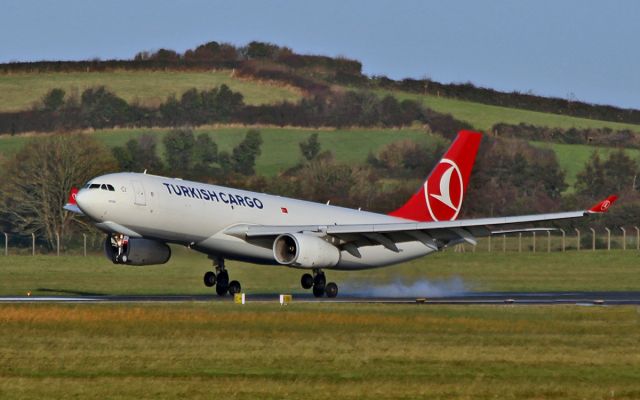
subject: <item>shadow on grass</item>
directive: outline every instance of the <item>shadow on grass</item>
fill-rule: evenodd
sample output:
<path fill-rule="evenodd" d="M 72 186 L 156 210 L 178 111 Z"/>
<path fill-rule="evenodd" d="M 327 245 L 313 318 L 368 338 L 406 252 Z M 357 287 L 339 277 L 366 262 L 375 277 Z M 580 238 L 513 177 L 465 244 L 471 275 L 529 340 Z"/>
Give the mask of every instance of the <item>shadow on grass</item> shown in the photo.
<path fill-rule="evenodd" d="M 110 294 L 105 293 L 95 292 L 91 292 L 75 290 L 61 289 L 39 288 L 38 287 L 37 291 L 47 293 L 51 293 L 71 295 L 84 296 L 105 296 Z"/>

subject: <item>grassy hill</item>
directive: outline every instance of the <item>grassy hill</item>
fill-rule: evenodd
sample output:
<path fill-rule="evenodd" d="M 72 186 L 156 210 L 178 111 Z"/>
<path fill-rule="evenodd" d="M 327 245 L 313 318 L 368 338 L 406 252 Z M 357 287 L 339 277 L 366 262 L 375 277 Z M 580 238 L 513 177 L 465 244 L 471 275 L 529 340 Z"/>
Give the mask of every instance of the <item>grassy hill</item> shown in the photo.
<path fill-rule="evenodd" d="M 232 90 L 241 92 L 245 98 L 245 103 L 255 105 L 285 100 L 296 101 L 302 96 L 299 90 L 289 87 L 261 82 L 234 78 L 231 70 L 202 72 L 198 71 L 133 71 L 117 70 L 109 72 L 32 73 L 0 74 L 0 111 L 17 111 L 27 109 L 53 88 L 62 88 L 69 94 L 75 91 L 79 94 L 85 89 L 93 86 L 104 85 L 128 102 L 137 101 L 144 105 L 157 105 L 163 101 L 171 94 L 180 94 L 191 88 L 208 89 L 224 84 L 228 85 Z"/>
<path fill-rule="evenodd" d="M 363 163 L 370 152 L 375 152 L 385 145 L 398 140 L 409 139 L 424 143 L 431 143 L 444 140 L 438 136 L 425 134 L 424 130 L 418 129 L 386 130 L 382 129 L 318 130 L 295 128 L 276 128 L 271 127 L 259 129 L 264 141 L 261 154 L 257 161 L 257 169 L 261 175 L 274 176 L 279 172 L 295 165 L 301 158 L 298 144 L 314 132 L 320 132 L 319 138 L 323 150 L 331 150 L 337 161 L 349 163 Z M 91 133 L 110 147 L 122 145 L 129 139 L 138 137 L 144 133 L 151 133 L 163 137 L 170 129 L 127 129 L 101 130 Z M 218 145 L 220 150 L 230 150 L 242 140 L 248 128 L 242 127 L 203 127 L 195 130 L 196 134 L 204 132 L 208 133 Z M 20 149 L 31 138 L 28 136 L 0 136 L 0 156 L 9 157 Z M 160 141 L 158 151 L 163 154 L 163 147 Z"/>
<path fill-rule="evenodd" d="M 426 106 L 438 112 L 449 113 L 456 118 L 467 122 L 477 129 L 488 132 L 494 124 L 501 122 L 512 124 L 524 123 L 541 126 L 556 127 L 566 129 L 573 127 L 578 128 L 603 128 L 607 127 L 616 130 L 628 129 L 640 133 L 640 125 L 620 123 L 582 118 L 511 108 L 490 105 L 429 95 L 422 95 L 398 91 L 378 91 L 382 94 L 391 94 L 401 100 L 410 99 L 419 101 Z"/>
<path fill-rule="evenodd" d="M 601 157 L 608 157 L 609 153 L 618 149 L 591 146 L 585 145 L 578 145 L 562 144 L 539 142 L 530 142 L 534 145 L 540 147 L 548 147 L 555 151 L 561 168 L 566 171 L 566 182 L 570 187 L 574 185 L 576 180 L 576 175 L 583 169 L 585 164 L 596 149 L 599 152 Z M 640 150 L 636 149 L 625 149 L 626 154 L 633 159 L 640 161 Z"/>

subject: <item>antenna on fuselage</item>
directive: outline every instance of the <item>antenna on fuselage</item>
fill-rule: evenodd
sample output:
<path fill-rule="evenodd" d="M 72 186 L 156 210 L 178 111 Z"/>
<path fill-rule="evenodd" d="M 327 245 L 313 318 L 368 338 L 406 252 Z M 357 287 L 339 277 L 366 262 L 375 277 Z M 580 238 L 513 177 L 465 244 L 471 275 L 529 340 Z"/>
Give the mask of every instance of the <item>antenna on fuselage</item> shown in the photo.
<path fill-rule="evenodd" d="M 146 168 L 143 172 L 143 174 L 146 174 L 147 173 L 147 169 Z"/>

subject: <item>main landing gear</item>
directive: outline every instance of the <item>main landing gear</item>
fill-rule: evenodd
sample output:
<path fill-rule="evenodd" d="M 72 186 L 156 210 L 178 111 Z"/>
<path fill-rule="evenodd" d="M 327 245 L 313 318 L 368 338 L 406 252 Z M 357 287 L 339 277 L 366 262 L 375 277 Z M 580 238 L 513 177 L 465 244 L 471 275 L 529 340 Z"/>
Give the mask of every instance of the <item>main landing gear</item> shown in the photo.
<path fill-rule="evenodd" d="M 332 298 L 336 297 L 338 293 L 338 287 L 336 283 L 332 282 L 326 283 L 326 278 L 324 272 L 319 269 L 313 269 L 313 275 L 307 273 L 303 274 L 301 278 L 301 286 L 305 289 L 313 288 L 313 293 L 315 297 L 322 297 L 326 294 L 327 297 Z"/>
<path fill-rule="evenodd" d="M 205 273 L 203 279 L 205 286 L 212 287 L 215 285 L 216 292 L 219 296 L 223 296 L 228 293 L 233 296 L 235 294 L 241 292 L 241 285 L 237 280 L 229 281 L 229 276 L 224 264 L 224 259 L 220 258 L 214 258 L 213 261 L 215 272 L 209 271 Z"/>

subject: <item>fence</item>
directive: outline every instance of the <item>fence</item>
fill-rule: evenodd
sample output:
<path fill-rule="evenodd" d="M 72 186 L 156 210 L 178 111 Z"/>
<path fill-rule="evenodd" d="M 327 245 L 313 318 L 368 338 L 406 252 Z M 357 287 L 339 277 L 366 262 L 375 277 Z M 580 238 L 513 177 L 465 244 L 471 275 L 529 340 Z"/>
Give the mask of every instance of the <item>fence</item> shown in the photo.
<path fill-rule="evenodd" d="M 605 250 L 640 250 L 640 228 L 634 226 L 631 231 L 625 227 L 611 228 L 605 227 L 602 231 L 591 228 L 584 230 L 576 229 L 569 231 L 561 230 L 541 230 L 523 233 L 503 234 L 478 239 L 477 244 L 473 246 L 467 244 L 455 246 L 453 251 L 460 252 L 529 252 L 533 253 L 540 252 L 586 251 Z"/>
<path fill-rule="evenodd" d="M 584 232 L 578 229 L 567 232 L 563 230 L 545 230 L 522 233 L 495 235 L 491 237 L 480 238 L 475 246 L 467 244 L 453 246 L 454 252 L 526 252 L 591 251 L 598 249 L 615 250 L 640 250 L 640 228 L 634 226 L 632 232 L 626 228 L 620 227 L 614 229 L 606 228 L 600 231 L 590 228 Z M 39 255 L 43 254 L 64 255 L 83 255 L 102 253 L 105 235 L 101 233 L 92 232 L 90 233 L 74 233 L 63 238 L 57 234 L 52 248 L 42 238 L 35 235 L 24 235 L 3 233 L 3 255 Z"/>
<path fill-rule="evenodd" d="M 86 256 L 89 254 L 101 253 L 103 249 L 105 234 L 95 232 L 70 234 L 63 237 L 58 234 L 55 235 L 52 247 L 49 245 L 44 237 L 33 234 L 26 235 L 2 232 L 0 237 L 2 240 L 2 252 L 5 256 L 12 255 L 41 255 L 45 254 L 54 255 L 77 255 Z"/>

